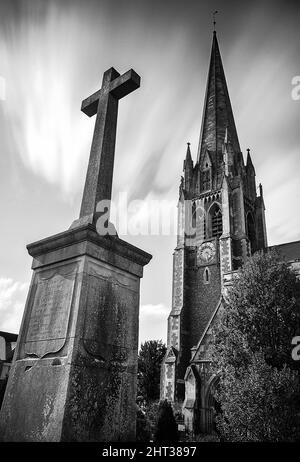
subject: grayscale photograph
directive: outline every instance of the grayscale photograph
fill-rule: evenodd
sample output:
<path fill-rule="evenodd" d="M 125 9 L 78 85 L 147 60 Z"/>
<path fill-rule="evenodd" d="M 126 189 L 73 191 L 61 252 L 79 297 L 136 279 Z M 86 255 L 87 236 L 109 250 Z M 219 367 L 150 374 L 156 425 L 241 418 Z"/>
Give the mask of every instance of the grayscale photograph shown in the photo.
<path fill-rule="evenodd" d="M 50 451 L 67 443 L 84 456 L 86 446 L 98 457 L 119 457 L 132 460 L 142 457 L 178 457 L 198 459 L 206 451 L 232 451 L 242 443 L 253 447 L 278 443 L 300 443 L 300 2 L 286 0 L 215 0 L 0 0 L 0 448 L 14 450 L 10 443 L 30 443 L 30 451 L 47 442 Z"/>

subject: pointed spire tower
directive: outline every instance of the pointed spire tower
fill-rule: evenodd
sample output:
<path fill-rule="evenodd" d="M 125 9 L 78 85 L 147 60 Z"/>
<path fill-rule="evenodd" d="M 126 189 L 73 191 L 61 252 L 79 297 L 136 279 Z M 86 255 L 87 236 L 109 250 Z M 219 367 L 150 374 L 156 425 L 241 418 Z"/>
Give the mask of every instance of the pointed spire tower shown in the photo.
<path fill-rule="evenodd" d="M 231 143 L 234 153 L 240 153 L 240 147 L 236 129 L 230 100 L 219 48 L 216 33 L 214 30 L 208 76 L 205 99 L 202 121 L 197 160 L 201 164 L 208 150 L 213 164 L 217 169 L 222 156 L 222 147 L 227 132 L 227 140 Z"/>
<path fill-rule="evenodd" d="M 236 271 L 243 265 L 248 256 L 257 250 L 264 249 L 267 245 L 263 195 L 257 196 L 254 165 L 249 150 L 246 166 L 241 152 L 216 35 L 214 31 L 197 161 L 193 165 L 192 152 L 189 143 L 186 151 L 178 205 L 178 237 L 173 256 L 173 287 L 172 306 L 168 320 L 168 341 L 167 352 L 163 362 L 161 378 L 161 398 L 180 403 L 185 419 L 185 426 L 192 432 L 210 433 L 213 428 L 214 413 L 209 405 L 212 386 L 213 372 L 210 368 L 211 359 L 209 345 L 213 338 L 211 334 L 214 323 L 218 318 L 218 312 L 223 308 L 223 298 L 226 294 Z"/>

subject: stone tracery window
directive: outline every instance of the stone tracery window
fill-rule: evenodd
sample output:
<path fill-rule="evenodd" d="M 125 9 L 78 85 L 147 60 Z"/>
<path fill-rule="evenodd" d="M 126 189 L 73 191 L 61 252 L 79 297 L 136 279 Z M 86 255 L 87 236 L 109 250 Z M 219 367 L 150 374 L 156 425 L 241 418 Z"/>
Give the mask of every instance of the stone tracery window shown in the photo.
<path fill-rule="evenodd" d="M 219 237 L 222 235 L 223 229 L 222 216 L 222 212 L 220 206 L 216 203 L 210 208 L 209 213 L 209 226 L 208 233 L 209 237 Z"/>
<path fill-rule="evenodd" d="M 210 169 L 208 170 L 204 170 L 202 176 L 203 186 L 203 190 L 206 191 L 211 189 L 211 174 Z"/>

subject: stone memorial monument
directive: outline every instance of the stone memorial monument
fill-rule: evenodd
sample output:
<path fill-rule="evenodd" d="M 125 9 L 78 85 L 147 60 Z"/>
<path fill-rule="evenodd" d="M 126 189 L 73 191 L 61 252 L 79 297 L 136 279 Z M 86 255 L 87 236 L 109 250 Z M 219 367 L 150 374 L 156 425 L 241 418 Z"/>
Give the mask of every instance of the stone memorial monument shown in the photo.
<path fill-rule="evenodd" d="M 97 221 L 101 214 L 98 210 L 100 201 L 110 201 L 111 196 L 118 106 L 118 100 L 140 87 L 140 78 L 132 69 L 121 76 L 114 68 L 104 72 L 102 88 L 82 102 L 82 111 L 89 116 L 97 115 L 79 220 L 72 223 L 69 230 L 26 246 L 33 259 L 33 275 L 27 299 L 14 359 L 0 416 L 0 441 L 134 441 L 136 415 L 135 400 L 136 390 L 140 278 L 143 274 L 143 267 L 151 260 L 151 255 L 123 241 L 116 235 L 101 235 L 97 230 Z"/>

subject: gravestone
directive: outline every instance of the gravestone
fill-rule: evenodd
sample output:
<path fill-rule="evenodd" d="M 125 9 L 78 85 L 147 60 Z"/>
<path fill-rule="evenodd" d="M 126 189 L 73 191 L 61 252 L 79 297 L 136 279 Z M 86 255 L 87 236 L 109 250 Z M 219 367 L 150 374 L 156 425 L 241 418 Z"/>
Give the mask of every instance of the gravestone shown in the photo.
<path fill-rule="evenodd" d="M 137 359 L 140 280 L 143 274 L 143 267 L 151 260 L 151 255 L 119 239 L 117 235 L 102 235 L 97 232 L 97 219 L 102 215 L 98 211 L 99 201 L 111 199 L 118 104 L 119 99 L 139 87 L 140 78 L 133 70 L 121 75 L 112 68 L 104 73 L 102 88 L 82 103 L 82 109 L 88 116 L 97 115 L 80 215 L 68 230 L 27 246 L 28 252 L 33 258 L 33 276 L 27 299 L 14 359 L 0 416 L 0 439 L 4 441 L 129 441 L 135 440 Z"/>

